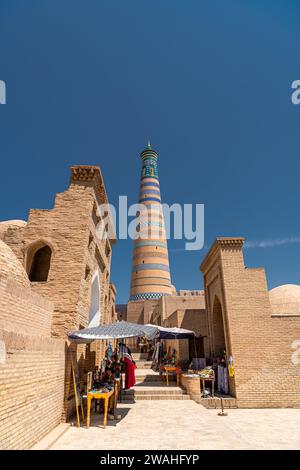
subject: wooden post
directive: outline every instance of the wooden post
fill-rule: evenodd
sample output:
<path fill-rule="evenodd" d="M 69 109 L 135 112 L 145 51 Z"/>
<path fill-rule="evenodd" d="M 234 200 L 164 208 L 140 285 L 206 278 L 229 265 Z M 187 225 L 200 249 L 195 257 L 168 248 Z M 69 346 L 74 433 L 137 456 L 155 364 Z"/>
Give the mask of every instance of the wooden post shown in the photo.
<path fill-rule="evenodd" d="M 89 393 L 87 396 L 87 428 L 89 428 L 90 424 L 90 413 L 92 397 Z"/>
<path fill-rule="evenodd" d="M 104 418 L 103 427 L 106 428 L 107 421 L 108 409 L 109 400 L 108 395 L 104 400 Z"/>
<path fill-rule="evenodd" d="M 74 391 L 75 401 L 77 420 L 77 426 L 80 427 L 80 423 L 79 406 L 79 402 L 77 394 L 77 386 L 75 372 L 75 367 L 74 362 L 73 355 L 71 355 L 71 362 L 72 372 Z M 82 402 L 81 405 L 82 407 Z"/>

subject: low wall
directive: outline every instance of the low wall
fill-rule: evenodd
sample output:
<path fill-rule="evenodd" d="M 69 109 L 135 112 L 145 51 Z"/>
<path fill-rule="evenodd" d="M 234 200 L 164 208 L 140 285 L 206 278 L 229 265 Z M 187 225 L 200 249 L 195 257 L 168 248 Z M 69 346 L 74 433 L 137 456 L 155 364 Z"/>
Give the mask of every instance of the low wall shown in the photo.
<path fill-rule="evenodd" d="M 182 386 L 190 396 L 190 398 L 197 402 L 198 403 L 200 403 L 201 397 L 200 392 L 201 394 L 200 383 L 200 377 L 190 377 L 185 374 L 181 374 L 181 384 Z"/>
<path fill-rule="evenodd" d="M 65 341 L 36 336 L 31 336 L 0 330 L 0 449 L 28 449 L 58 425 L 61 421 L 63 406 L 65 363 Z"/>

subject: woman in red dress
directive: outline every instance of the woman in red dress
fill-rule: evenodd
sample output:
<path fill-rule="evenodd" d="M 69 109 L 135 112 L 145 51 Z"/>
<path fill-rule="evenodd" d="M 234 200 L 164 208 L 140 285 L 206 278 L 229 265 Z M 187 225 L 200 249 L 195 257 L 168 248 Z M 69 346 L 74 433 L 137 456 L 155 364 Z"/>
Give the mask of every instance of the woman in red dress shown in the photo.
<path fill-rule="evenodd" d="M 135 385 L 135 372 L 136 366 L 132 358 L 128 353 L 124 353 L 123 355 L 123 359 L 125 364 L 125 390 L 129 389 Z"/>

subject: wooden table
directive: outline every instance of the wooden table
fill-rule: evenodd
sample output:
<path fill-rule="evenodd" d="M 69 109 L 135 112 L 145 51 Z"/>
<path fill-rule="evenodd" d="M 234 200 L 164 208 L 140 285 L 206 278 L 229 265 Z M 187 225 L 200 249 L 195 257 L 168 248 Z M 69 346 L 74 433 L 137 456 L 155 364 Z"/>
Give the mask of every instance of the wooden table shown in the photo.
<path fill-rule="evenodd" d="M 169 386 L 168 373 L 171 372 L 176 372 L 177 385 L 179 386 L 179 383 L 180 373 L 177 372 L 177 368 L 178 369 L 176 366 L 164 366 L 164 368 L 166 372 L 166 380 L 167 386 Z"/>
<path fill-rule="evenodd" d="M 114 389 L 109 392 L 105 393 L 97 392 L 93 392 L 93 394 L 90 390 L 87 394 L 87 428 L 89 428 L 90 422 L 90 413 L 91 403 L 92 399 L 103 399 L 104 401 L 104 416 L 103 427 L 105 428 L 107 423 L 107 419 L 109 402 L 110 398 L 115 394 L 115 390 Z"/>
<path fill-rule="evenodd" d="M 200 380 L 201 380 L 203 387 L 204 397 L 204 399 L 206 395 L 205 382 L 207 381 L 211 381 L 212 383 L 212 397 L 214 397 L 214 389 L 215 377 L 201 377 L 200 375 Z"/>

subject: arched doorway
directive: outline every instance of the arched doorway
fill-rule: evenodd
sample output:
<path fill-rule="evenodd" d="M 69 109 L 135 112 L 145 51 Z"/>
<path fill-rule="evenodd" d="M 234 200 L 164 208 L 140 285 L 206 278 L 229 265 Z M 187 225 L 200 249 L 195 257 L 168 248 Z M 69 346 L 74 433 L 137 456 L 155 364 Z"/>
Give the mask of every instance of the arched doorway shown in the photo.
<path fill-rule="evenodd" d="M 223 352 L 226 348 L 225 336 L 223 318 L 222 306 L 219 297 L 215 296 L 213 307 L 212 324 L 213 348 L 213 352 L 215 356 L 221 356 Z"/>
<path fill-rule="evenodd" d="M 91 296 L 90 306 L 89 313 L 89 327 L 98 326 L 100 323 L 100 317 L 101 319 L 100 310 L 100 287 L 99 274 L 97 270 L 92 277 Z"/>
<path fill-rule="evenodd" d="M 46 245 L 40 247 L 40 243 L 36 247 L 31 250 L 31 260 L 32 258 L 30 269 L 28 275 L 30 282 L 46 282 L 48 279 L 48 277 L 50 266 L 52 252 L 50 246 Z"/>

